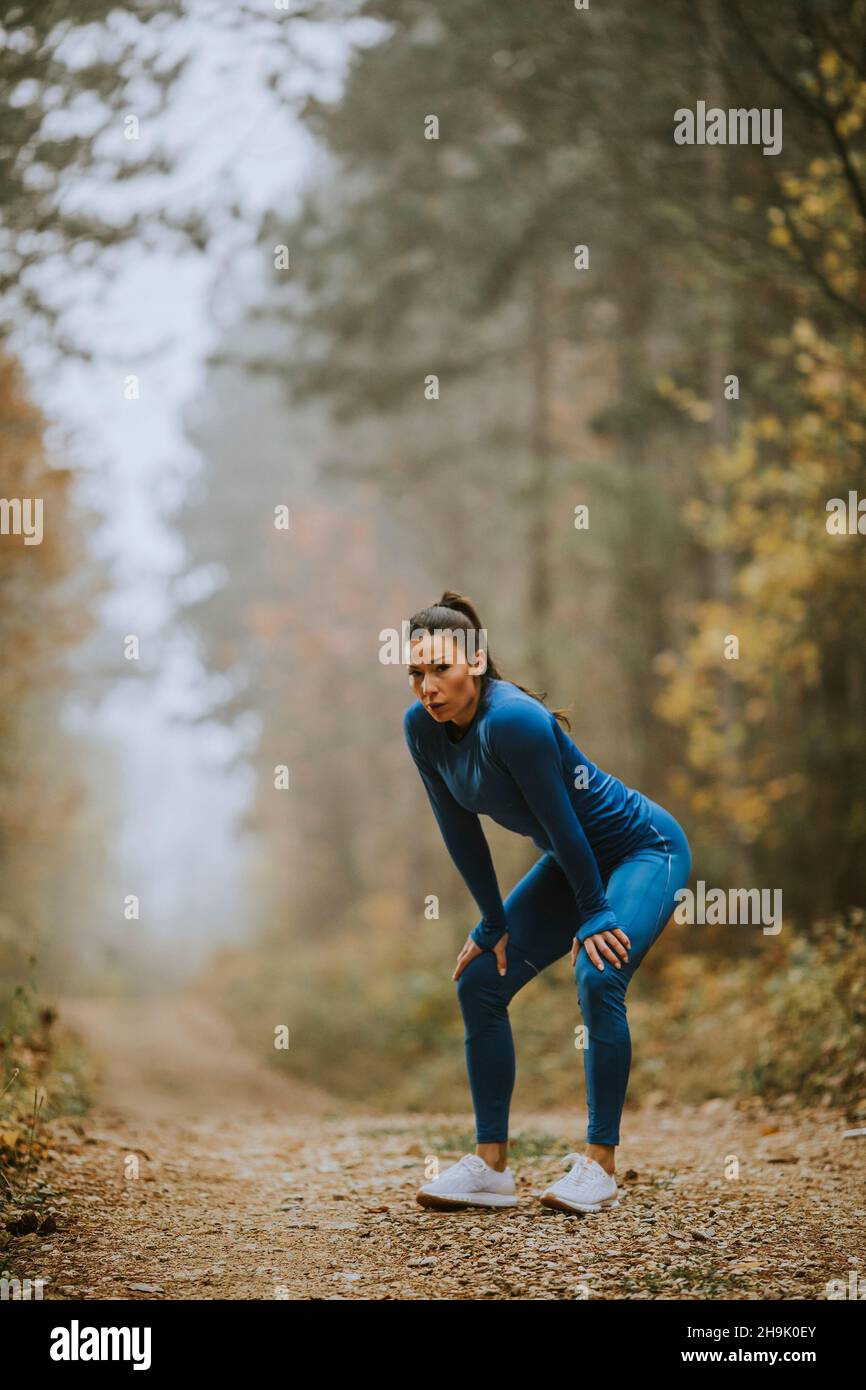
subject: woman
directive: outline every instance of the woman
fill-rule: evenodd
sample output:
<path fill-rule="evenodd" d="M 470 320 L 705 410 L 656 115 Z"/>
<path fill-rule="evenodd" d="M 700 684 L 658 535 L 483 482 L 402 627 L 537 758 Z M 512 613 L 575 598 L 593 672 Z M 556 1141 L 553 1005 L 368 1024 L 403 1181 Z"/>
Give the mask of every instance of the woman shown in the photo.
<path fill-rule="evenodd" d="M 664 808 L 594 765 L 561 728 L 570 726 L 563 710 L 548 710 L 542 696 L 502 677 L 487 651 L 486 634 L 471 603 L 461 594 L 446 590 L 439 602 L 410 619 L 409 679 L 417 699 L 404 714 L 404 736 L 419 770 L 448 850 L 483 915 L 459 953 L 454 974 L 465 1027 L 465 1055 L 476 1121 L 476 1149 L 419 1190 L 417 1201 L 427 1207 L 514 1206 L 517 1201 L 513 1176 L 507 1165 L 509 1108 L 515 1079 L 515 1056 L 507 1005 L 517 991 L 569 951 L 589 1043 L 584 1052 L 588 1118 L 585 1154 L 569 1153 L 570 1171 L 540 1196 L 544 1205 L 568 1211 L 596 1212 L 619 1205 L 614 1165 L 631 1058 L 625 996 L 629 981 L 671 916 L 677 891 L 686 885 L 691 869 L 690 848 L 682 828 Z M 532 840 L 543 854 L 503 902 L 479 813 Z"/>

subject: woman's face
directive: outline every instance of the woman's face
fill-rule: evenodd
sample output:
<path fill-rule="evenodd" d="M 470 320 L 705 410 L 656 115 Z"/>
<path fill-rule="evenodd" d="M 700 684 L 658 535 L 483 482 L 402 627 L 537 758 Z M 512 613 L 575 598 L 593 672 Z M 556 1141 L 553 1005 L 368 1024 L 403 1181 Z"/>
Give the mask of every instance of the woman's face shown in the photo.
<path fill-rule="evenodd" d="M 417 698 L 421 700 L 431 717 L 440 722 L 458 719 L 475 704 L 478 685 L 486 663 L 483 650 L 478 652 L 478 662 L 474 665 L 467 664 L 467 656 L 472 649 L 462 650 L 452 634 L 446 631 L 439 631 L 432 634 L 425 633 L 409 644 L 409 683 Z"/>

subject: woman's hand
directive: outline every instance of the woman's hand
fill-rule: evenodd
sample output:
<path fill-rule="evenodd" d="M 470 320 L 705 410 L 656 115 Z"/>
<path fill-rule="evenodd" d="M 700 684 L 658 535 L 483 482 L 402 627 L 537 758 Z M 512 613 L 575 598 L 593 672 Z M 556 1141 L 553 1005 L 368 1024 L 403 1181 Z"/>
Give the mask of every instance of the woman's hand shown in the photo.
<path fill-rule="evenodd" d="M 469 962 L 483 952 L 470 935 L 467 939 L 457 958 L 457 963 L 451 981 L 456 981 Z M 491 949 L 496 957 L 498 974 L 505 976 L 506 971 L 506 945 L 509 933 L 505 932 Z"/>
<path fill-rule="evenodd" d="M 572 943 L 571 964 L 575 965 L 581 945 L 585 946 L 590 960 L 602 971 L 604 966 L 600 959 L 601 955 L 614 963 L 617 969 L 621 968 L 614 951 L 618 952 L 627 963 L 628 957 L 626 949 L 631 943 L 623 930 L 617 927 L 591 935 L 582 942 L 575 937 Z"/>

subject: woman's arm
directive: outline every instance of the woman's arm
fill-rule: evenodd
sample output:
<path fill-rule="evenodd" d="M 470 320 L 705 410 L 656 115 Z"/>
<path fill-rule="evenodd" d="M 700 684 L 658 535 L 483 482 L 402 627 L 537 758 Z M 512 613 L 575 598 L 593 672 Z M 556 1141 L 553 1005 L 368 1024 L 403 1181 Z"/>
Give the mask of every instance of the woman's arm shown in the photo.
<path fill-rule="evenodd" d="M 581 924 L 575 935 L 582 943 L 588 936 L 617 926 L 616 916 L 607 899 L 597 861 L 570 799 L 563 775 L 560 749 L 546 709 L 539 703 L 537 710 L 525 705 L 505 707 L 496 710 L 490 722 L 490 741 L 495 753 L 514 778 L 530 809 L 544 828 L 555 857 L 566 873 L 578 906 Z"/>
<path fill-rule="evenodd" d="M 507 930 L 506 916 L 489 847 L 477 814 L 469 811 L 457 802 L 441 775 L 420 752 L 406 718 L 404 722 L 404 734 L 410 751 L 425 785 L 429 799 L 447 849 L 483 915 L 482 919 L 470 934 L 477 945 L 483 949 L 491 948 Z"/>

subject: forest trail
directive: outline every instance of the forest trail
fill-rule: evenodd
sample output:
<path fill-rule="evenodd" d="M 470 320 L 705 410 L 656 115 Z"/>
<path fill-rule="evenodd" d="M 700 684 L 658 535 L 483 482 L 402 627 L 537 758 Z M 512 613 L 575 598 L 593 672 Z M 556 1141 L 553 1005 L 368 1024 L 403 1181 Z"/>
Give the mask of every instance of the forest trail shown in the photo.
<path fill-rule="evenodd" d="M 144 1002 L 61 999 L 61 1024 L 73 1024 L 93 1057 L 100 1082 L 96 1105 L 84 1117 L 59 1119 L 46 1127 L 51 1151 L 37 1174 L 53 1188 L 59 1232 L 14 1238 L 15 1259 L 29 1274 L 46 1278 L 46 1298 L 127 1299 L 744 1299 L 827 1298 L 826 1284 L 864 1266 L 864 1140 L 841 1140 L 845 1117 L 830 1109 L 767 1112 L 758 1101 L 713 1100 L 699 1107 L 627 1106 L 617 1170 L 622 1207 L 596 1216 L 571 1216 L 541 1208 L 534 1197 L 562 1171 L 560 1157 L 581 1144 L 584 1115 L 514 1113 L 512 1157 L 521 1203 L 511 1211 L 442 1213 L 421 1209 L 413 1200 L 430 1154 L 447 1165 L 469 1148 L 470 1115 L 373 1115 L 282 1076 L 242 1049 L 221 1017 L 196 998 L 166 996 Z M 729 1177 L 733 1155 L 740 1175 Z"/>

